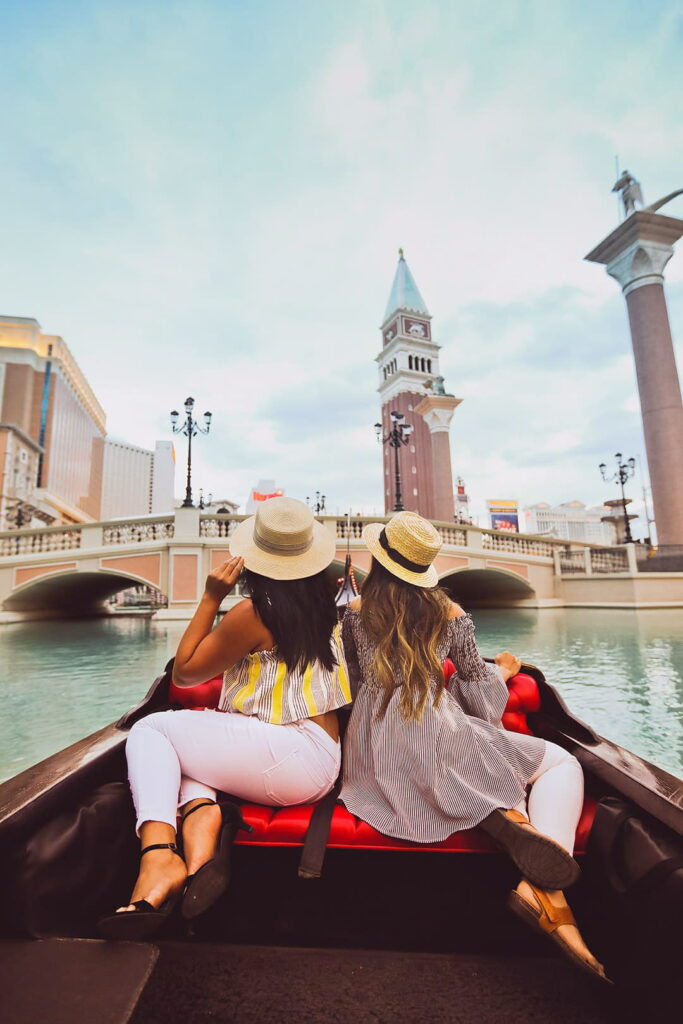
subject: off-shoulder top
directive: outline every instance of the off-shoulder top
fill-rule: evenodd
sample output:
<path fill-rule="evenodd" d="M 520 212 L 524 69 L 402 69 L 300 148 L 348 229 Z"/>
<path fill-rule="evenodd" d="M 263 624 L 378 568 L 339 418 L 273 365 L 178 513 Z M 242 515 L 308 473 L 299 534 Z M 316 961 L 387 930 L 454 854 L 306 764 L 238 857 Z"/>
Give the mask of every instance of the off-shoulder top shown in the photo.
<path fill-rule="evenodd" d="M 436 707 L 430 699 L 420 721 L 406 721 L 399 709 L 400 678 L 382 719 L 377 717 L 384 692 L 373 675 L 374 645 L 363 626 L 359 610 L 349 608 L 345 614 L 342 633 L 354 702 L 344 741 L 342 800 L 349 810 L 386 835 L 425 843 L 438 841 L 459 830 L 475 826 L 495 808 L 513 808 L 521 802 L 527 785 L 545 754 L 545 742 L 539 738 L 505 731 L 500 721 L 509 693 L 498 668 L 485 662 L 476 647 L 474 623 L 468 614 L 448 621 L 437 649 L 440 660 L 451 657 L 457 669 Z M 443 681 L 434 679 L 434 693 Z"/>

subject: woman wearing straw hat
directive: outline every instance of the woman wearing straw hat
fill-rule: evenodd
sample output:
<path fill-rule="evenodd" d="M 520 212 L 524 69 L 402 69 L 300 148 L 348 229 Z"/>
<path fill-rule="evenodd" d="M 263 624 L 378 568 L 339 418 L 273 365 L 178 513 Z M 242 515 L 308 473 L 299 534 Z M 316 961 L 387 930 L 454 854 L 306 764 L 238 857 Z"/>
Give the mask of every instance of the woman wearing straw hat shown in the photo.
<path fill-rule="evenodd" d="M 218 711 L 180 711 L 153 713 L 132 727 L 126 750 L 141 847 L 141 868 L 129 905 L 98 922 L 104 937 L 140 939 L 155 932 L 182 894 L 182 915 L 191 919 L 204 911 L 224 890 L 228 881 L 230 841 L 243 822 L 236 804 L 216 805 L 217 789 L 260 804 L 289 805 L 318 800 L 331 789 L 339 772 L 341 756 L 336 711 L 351 700 L 331 583 L 324 574 L 335 553 L 335 541 L 302 502 L 283 497 L 270 499 L 236 529 L 230 539 L 231 558 L 209 575 L 202 599 L 178 646 L 173 673 L 174 683 L 189 687 L 225 673 Z M 223 598 L 230 592 L 244 568 L 251 597 L 232 608 L 214 630 L 213 625 Z M 182 854 L 176 843 L 176 814 L 182 813 Z"/>
<path fill-rule="evenodd" d="M 442 840 L 454 832 L 481 825 L 502 844 L 525 876 L 510 898 L 510 907 L 527 921 L 550 935 L 579 966 L 604 979 L 604 971 L 585 945 L 561 890 L 579 877 L 571 852 L 584 797 L 581 766 L 565 749 L 536 737 L 505 731 L 500 721 L 508 696 L 505 682 L 520 669 L 520 660 L 505 651 L 487 666 L 476 648 L 473 620 L 440 589 L 433 562 L 441 547 L 441 538 L 433 525 L 413 512 L 400 512 L 387 523 L 366 525 L 362 536 L 374 559 L 359 598 L 352 602 L 344 618 L 343 635 L 354 701 L 344 743 L 342 800 L 349 810 L 384 834 L 425 844 Z M 458 670 L 444 690 L 442 664 L 449 655 Z"/>

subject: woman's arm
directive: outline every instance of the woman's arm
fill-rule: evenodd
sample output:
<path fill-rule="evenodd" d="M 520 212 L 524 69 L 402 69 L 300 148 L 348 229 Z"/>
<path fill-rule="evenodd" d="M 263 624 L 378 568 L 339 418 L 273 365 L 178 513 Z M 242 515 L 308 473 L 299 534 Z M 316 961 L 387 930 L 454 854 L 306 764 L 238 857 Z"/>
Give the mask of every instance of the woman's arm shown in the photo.
<path fill-rule="evenodd" d="M 176 654 L 173 671 L 173 682 L 180 686 L 193 686 L 212 678 L 230 667 L 270 636 L 254 612 L 251 601 L 242 601 L 228 612 L 216 629 L 212 628 L 222 600 L 232 589 L 239 576 L 243 566 L 242 558 L 232 558 L 223 563 L 207 577 L 205 589 L 197 609 L 181 640 Z"/>
<path fill-rule="evenodd" d="M 448 686 L 448 690 L 467 714 L 500 727 L 502 714 L 507 702 L 508 694 L 502 671 L 496 666 L 487 664 L 481 656 L 476 646 L 474 625 L 470 617 L 459 608 L 460 615 L 451 615 L 458 621 L 448 624 L 451 631 L 451 645 L 448 653 L 456 666 L 457 674 L 451 677 Z"/>

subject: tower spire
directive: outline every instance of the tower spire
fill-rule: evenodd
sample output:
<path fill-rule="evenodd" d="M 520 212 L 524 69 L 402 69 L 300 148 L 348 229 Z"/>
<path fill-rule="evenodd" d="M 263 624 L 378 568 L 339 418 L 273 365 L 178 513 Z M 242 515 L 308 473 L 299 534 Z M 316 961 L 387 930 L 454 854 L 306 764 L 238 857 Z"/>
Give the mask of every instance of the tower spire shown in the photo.
<path fill-rule="evenodd" d="M 383 320 L 383 323 L 399 310 L 403 310 L 429 317 L 429 312 L 405 259 L 404 250 L 399 248 L 399 259 Z"/>

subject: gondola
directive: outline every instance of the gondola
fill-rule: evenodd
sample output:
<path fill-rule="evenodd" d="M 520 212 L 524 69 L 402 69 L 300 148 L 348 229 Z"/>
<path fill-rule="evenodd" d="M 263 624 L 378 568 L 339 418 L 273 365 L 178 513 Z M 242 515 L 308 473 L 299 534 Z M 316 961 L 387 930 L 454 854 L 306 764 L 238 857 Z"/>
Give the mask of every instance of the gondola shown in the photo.
<path fill-rule="evenodd" d="M 588 789 L 576 840 L 582 879 L 568 894 L 585 937 L 615 984 L 600 990 L 505 910 L 505 896 L 517 881 L 513 865 L 479 828 L 427 847 L 385 837 L 329 800 L 329 821 L 311 806 L 278 808 L 243 805 L 243 815 L 254 831 L 238 833 L 233 852 L 232 882 L 225 896 L 187 932 L 185 922 L 172 918 L 165 933 L 148 943 L 108 943 L 97 938 L 96 919 L 127 900 L 139 861 L 123 752 L 128 728 L 144 715 L 165 708 L 216 706 L 220 678 L 184 690 L 173 686 L 170 662 L 141 702 L 120 719 L 0 785 L 1 925 L 0 1018 L 8 1024 L 77 1022 L 85 1024 L 222 1021 L 537 1021 L 680 1020 L 678 969 L 683 941 L 683 782 L 601 736 L 574 716 L 538 668 L 527 664 L 510 682 L 504 727 L 538 734 L 571 750 L 583 765 Z M 318 869 L 308 870 L 301 851 L 308 848 Z M 49 713 L 49 688 L 37 695 Z"/>

